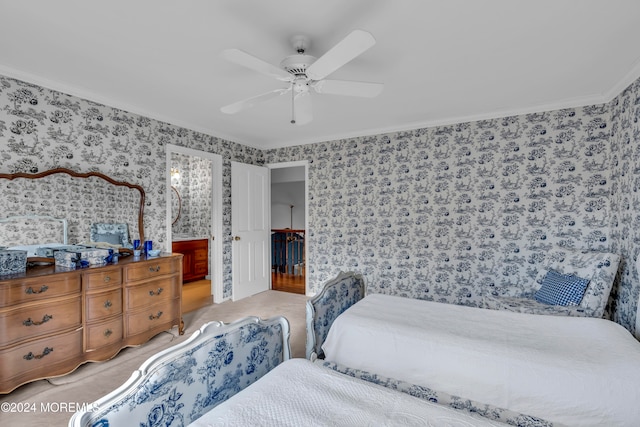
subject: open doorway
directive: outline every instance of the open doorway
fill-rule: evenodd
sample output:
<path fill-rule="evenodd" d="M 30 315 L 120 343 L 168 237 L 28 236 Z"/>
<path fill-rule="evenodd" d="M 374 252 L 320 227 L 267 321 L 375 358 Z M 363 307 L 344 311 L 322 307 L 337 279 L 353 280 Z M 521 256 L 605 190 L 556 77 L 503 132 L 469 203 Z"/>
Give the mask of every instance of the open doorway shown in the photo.
<path fill-rule="evenodd" d="M 306 269 L 306 253 L 309 242 L 308 227 L 308 162 L 301 161 L 266 165 L 271 169 L 271 252 L 272 268 L 271 289 L 302 294 L 306 294 L 308 289 Z"/>
<path fill-rule="evenodd" d="M 212 302 L 223 302 L 222 243 L 222 159 L 220 155 L 168 144 L 166 148 L 166 185 L 167 202 L 166 209 L 167 251 L 183 253 L 183 312 L 191 311 Z"/>

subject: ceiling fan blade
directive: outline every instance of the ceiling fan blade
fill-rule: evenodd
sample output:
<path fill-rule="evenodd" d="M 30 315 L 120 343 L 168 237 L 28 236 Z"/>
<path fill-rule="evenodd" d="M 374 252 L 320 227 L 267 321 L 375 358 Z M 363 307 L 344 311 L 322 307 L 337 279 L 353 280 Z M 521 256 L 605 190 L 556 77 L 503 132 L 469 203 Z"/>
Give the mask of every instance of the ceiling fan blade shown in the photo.
<path fill-rule="evenodd" d="M 313 118 L 312 108 L 311 97 L 309 92 L 305 92 L 299 94 L 295 96 L 293 106 L 293 118 L 296 125 L 303 125 L 307 124 L 311 122 Z"/>
<path fill-rule="evenodd" d="M 261 73 L 283 81 L 291 81 L 293 76 L 283 69 L 269 63 L 248 53 L 238 49 L 226 49 L 221 52 L 222 57 L 229 61 Z"/>
<path fill-rule="evenodd" d="M 376 43 L 374 37 L 368 32 L 361 30 L 354 30 L 342 40 L 308 67 L 306 71 L 307 76 L 313 80 L 321 80 L 332 73 L 339 68 L 364 52 Z"/>
<path fill-rule="evenodd" d="M 277 97 L 286 93 L 292 89 L 288 89 L 278 89 L 253 97 L 243 100 L 221 107 L 221 112 L 228 114 L 234 114 L 246 109 L 252 107 L 257 104 Z"/>
<path fill-rule="evenodd" d="M 384 88 L 384 84 L 379 83 L 352 81 L 334 80 L 325 80 L 327 79 L 312 83 L 312 86 L 317 93 L 322 94 L 326 94 L 350 96 L 373 98 L 380 94 Z"/>

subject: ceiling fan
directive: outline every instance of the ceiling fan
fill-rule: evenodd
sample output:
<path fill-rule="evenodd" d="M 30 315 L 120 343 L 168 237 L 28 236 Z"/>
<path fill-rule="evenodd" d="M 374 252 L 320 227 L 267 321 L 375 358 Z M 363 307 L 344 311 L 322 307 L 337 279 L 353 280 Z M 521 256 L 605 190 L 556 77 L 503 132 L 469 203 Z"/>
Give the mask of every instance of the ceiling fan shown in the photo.
<path fill-rule="evenodd" d="M 293 46 L 297 53 L 283 59 L 277 67 L 239 49 L 227 49 L 222 52 L 222 56 L 229 61 L 275 78 L 288 84 L 286 88 L 277 89 L 221 107 L 223 113 L 234 114 L 260 103 L 291 92 L 292 106 L 291 124 L 303 125 L 311 122 L 313 117 L 310 93 L 311 89 L 318 94 L 342 95 L 372 98 L 380 94 L 384 86 L 380 83 L 324 79 L 329 75 L 364 52 L 375 44 L 375 39 L 370 33 L 362 30 L 354 30 L 332 48 L 319 58 L 304 54 L 310 43 L 309 37 L 300 35 L 294 36 L 292 40 Z"/>

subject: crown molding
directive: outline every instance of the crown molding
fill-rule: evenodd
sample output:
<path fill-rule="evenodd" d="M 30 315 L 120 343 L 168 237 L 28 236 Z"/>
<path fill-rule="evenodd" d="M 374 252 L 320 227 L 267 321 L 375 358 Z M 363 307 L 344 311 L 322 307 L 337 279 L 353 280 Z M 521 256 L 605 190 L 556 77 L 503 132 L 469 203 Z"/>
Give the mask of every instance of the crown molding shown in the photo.
<path fill-rule="evenodd" d="M 548 103 L 519 108 L 496 110 L 484 113 L 430 120 L 411 122 L 400 125 L 356 130 L 349 132 L 331 134 L 320 137 L 303 138 L 285 142 L 281 140 L 268 141 L 261 144 L 241 139 L 187 122 L 163 116 L 117 100 L 100 95 L 85 88 L 68 85 L 8 67 L 0 65 L 0 74 L 63 93 L 78 97 L 85 100 L 98 103 L 162 122 L 181 127 L 230 142 L 260 150 L 270 150 L 295 146 L 393 133 L 455 124 L 552 111 L 568 108 L 579 108 L 584 106 L 608 103 L 623 92 L 626 88 L 640 78 L 640 60 L 637 60 L 630 71 L 628 72 L 606 92 Z"/>

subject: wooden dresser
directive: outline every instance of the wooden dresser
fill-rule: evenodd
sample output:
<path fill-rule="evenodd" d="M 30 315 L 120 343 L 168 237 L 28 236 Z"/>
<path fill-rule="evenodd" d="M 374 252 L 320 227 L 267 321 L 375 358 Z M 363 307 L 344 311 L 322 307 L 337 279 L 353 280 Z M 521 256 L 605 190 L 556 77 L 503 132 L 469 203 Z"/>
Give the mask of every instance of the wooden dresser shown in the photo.
<path fill-rule="evenodd" d="M 159 332 L 178 326 L 179 334 L 184 333 L 181 314 L 182 254 L 164 254 L 159 257 L 135 259 L 131 257 L 121 258 L 118 263 L 97 267 L 68 271 L 52 266 L 31 267 L 26 273 L 0 277 L 0 393 L 8 393 L 20 385 L 34 380 L 67 374 L 86 361 L 102 361 L 112 358 L 124 347 L 143 344 Z"/>
<path fill-rule="evenodd" d="M 204 279 L 208 273 L 209 261 L 208 248 L 209 239 L 195 239 L 191 240 L 178 240 L 172 242 L 172 252 L 183 254 L 183 283 Z"/>

